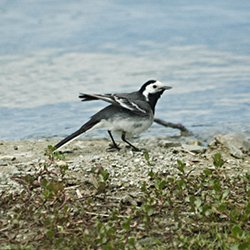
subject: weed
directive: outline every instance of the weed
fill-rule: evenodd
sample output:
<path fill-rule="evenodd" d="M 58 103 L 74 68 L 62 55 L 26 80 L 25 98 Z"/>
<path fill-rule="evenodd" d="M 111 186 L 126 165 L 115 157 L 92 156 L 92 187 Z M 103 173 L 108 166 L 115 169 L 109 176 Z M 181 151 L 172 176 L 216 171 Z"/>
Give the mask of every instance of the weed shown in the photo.
<path fill-rule="evenodd" d="M 74 188 L 68 188 L 68 164 L 57 165 L 55 160 L 62 157 L 54 153 L 53 148 L 49 147 L 48 161 L 44 163 L 43 168 L 32 175 L 25 175 L 17 179 L 21 187 L 21 191 L 17 193 L 3 193 L 0 202 L 0 222 L 1 228 L 0 243 L 1 249 L 142 249 L 231 249 L 248 250 L 250 245 L 250 174 L 237 174 L 229 176 L 225 174 L 223 166 L 225 161 L 220 154 L 216 153 L 213 158 L 214 167 L 206 167 L 197 173 L 189 169 L 186 163 L 179 159 L 176 163 L 176 173 L 162 175 L 151 170 L 148 175 L 149 181 L 142 181 L 140 190 L 136 190 L 138 194 L 131 203 L 121 201 L 125 189 L 112 186 L 112 179 L 108 171 L 101 166 L 95 167 L 89 175 L 90 182 L 75 180 L 78 190 L 81 194 L 80 198 Z M 144 157 L 149 165 L 149 154 L 144 152 Z M 126 192 L 134 191 L 133 187 Z"/>
<path fill-rule="evenodd" d="M 51 145 L 47 145 L 49 146 L 45 149 L 45 154 L 49 159 L 50 160 L 52 161 L 57 160 L 64 160 L 65 158 L 65 156 L 59 151 L 54 151 L 57 149 L 53 146 Z"/>

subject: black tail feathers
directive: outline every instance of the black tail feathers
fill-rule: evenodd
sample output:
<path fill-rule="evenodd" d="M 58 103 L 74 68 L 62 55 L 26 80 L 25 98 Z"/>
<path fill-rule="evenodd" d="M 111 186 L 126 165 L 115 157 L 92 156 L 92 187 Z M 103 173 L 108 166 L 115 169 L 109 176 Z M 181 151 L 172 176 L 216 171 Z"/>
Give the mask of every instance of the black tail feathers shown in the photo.
<path fill-rule="evenodd" d="M 73 133 L 62 140 L 54 146 L 56 150 L 60 148 L 71 141 L 77 138 L 78 136 L 87 131 L 90 129 L 100 121 L 93 121 L 91 120 L 86 123 L 79 129 Z"/>
<path fill-rule="evenodd" d="M 80 92 L 79 97 L 81 100 L 81 101 L 85 102 L 83 101 L 89 101 L 98 100 L 98 98 L 88 94 L 81 93 Z"/>

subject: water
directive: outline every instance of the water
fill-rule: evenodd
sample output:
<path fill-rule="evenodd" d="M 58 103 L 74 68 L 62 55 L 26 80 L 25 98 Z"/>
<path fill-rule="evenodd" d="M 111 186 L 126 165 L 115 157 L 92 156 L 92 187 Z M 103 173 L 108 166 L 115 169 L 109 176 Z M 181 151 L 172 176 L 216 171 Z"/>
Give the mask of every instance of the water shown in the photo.
<path fill-rule="evenodd" d="M 206 138 L 216 133 L 235 131 L 250 135 L 250 18 L 250 1 L 244 1 L 167 1 L 110 1 L 50 1 L 22 1 L 0 1 L 0 138 L 5 140 L 59 136 L 65 136 L 79 127 L 96 111 L 106 104 L 101 102 L 81 103 L 77 97 L 79 92 L 125 92 L 137 90 L 148 79 L 157 79 L 170 85 L 174 88 L 164 93 L 157 107 L 156 116 L 168 121 L 182 123 L 197 135 Z M 144 136 L 174 135 L 176 131 L 155 125 Z M 86 136 L 93 137 L 104 137 L 103 133 L 96 131 Z"/>

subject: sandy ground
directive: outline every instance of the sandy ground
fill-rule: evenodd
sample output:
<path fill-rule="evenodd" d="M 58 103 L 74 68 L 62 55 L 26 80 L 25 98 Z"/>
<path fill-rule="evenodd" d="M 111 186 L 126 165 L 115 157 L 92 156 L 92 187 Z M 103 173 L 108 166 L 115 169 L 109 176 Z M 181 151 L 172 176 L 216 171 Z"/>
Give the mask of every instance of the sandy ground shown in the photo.
<path fill-rule="evenodd" d="M 71 178 L 84 181 L 88 179 L 92 171 L 97 168 L 102 167 L 109 172 L 113 185 L 126 188 L 131 187 L 136 188 L 141 180 L 147 180 L 149 171 L 157 172 L 168 175 L 177 172 L 177 160 L 181 160 L 193 171 L 199 171 L 206 167 L 213 167 L 213 155 L 219 151 L 225 161 L 224 167 L 229 174 L 250 172 L 250 143 L 243 137 L 239 135 L 219 135 L 213 139 L 209 145 L 203 146 L 201 142 L 192 137 L 172 138 L 154 138 L 138 140 L 133 143 L 144 150 L 136 153 L 122 143 L 120 143 L 122 150 L 113 152 L 107 152 L 109 142 L 103 139 L 86 141 L 80 140 L 73 142 L 62 150 L 65 156 L 65 160 L 58 160 L 57 165 L 68 163 L 69 168 L 68 172 Z M 42 165 L 48 161 L 48 157 L 44 153 L 48 145 L 54 145 L 58 140 L 55 139 L 43 140 L 3 141 L 0 142 L 0 192 L 5 191 L 18 191 L 20 187 L 13 177 L 22 175 L 31 174 L 40 169 Z M 148 153 L 149 159 L 145 154 L 145 149 Z"/>

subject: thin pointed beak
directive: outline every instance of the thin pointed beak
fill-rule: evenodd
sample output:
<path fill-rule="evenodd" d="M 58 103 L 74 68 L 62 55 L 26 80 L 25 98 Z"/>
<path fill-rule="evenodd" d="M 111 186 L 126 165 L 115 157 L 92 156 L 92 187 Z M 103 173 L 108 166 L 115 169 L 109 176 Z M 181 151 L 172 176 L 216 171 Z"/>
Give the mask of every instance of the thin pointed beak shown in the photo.
<path fill-rule="evenodd" d="M 161 89 L 165 91 L 166 90 L 172 89 L 172 87 L 170 86 L 162 86 Z"/>

